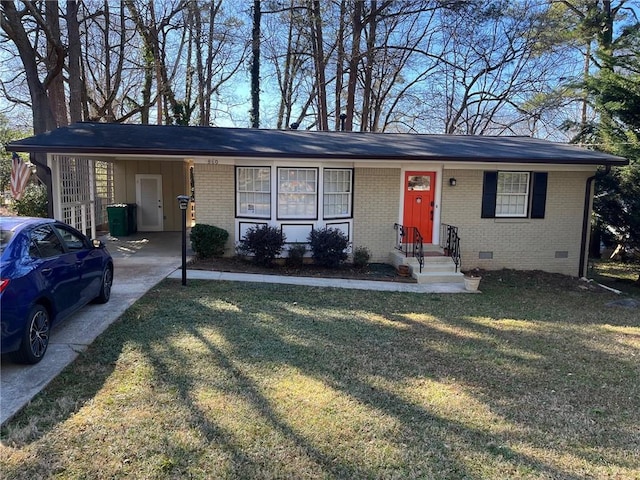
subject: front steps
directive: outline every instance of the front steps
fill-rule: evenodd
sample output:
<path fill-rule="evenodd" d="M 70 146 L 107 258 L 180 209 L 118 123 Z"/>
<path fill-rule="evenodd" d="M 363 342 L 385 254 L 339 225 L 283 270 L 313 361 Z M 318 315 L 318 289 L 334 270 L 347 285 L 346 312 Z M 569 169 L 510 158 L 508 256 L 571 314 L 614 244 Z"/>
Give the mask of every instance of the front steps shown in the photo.
<path fill-rule="evenodd" d="M 430 246 L 429 251 L 425 245 L 424 265 L 421 273 L 418 261 L 415 257 L 405 257 L 402 252 L 395 250 L 391 252 L 389 258 L 390 262 L 396 269 L 401 265 L 408 265 L 410 274 L 419 284 L 430 283 L 457 283 L 464 284 L 464 275 L 458 270 L 456 273 L 456 266 L 450 256 L 444 256 L 442 249 L 436 246 Z"/>

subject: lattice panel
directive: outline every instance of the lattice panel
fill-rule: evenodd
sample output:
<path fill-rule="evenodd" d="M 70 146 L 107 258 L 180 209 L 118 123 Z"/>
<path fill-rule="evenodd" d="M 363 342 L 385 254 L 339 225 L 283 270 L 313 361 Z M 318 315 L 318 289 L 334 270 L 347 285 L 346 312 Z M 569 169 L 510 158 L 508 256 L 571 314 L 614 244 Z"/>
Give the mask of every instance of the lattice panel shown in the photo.
<path fill-rule="evenodd" d="M 63 157 L 57 157 L 59 169 L 61 192 L 61 204 L 70 204 L 90 202 L 90 182 L 91 176 L 89 170 L 89 160 L 79 158 Z"/>
<path fill-rule="evenodd" d="M 91 171 L 92 166 L 90 160 L 85 158 L 78 158 L 62 156 L 56 156 L 53 161 L 57 163 L 59 177 L 61 208 L 61 220 L 86 233 L 91 230 L 91 209 L 93 206 L 91 199 L 91 191 L 93 187 L 94 176 Z"/>
<path fill-rule="evenodd" d="M 96 222 L 97 226 L 103 225 L 107 225 L 108 221 L 107 210 L 107 206 L 114 203 L 115 196 L 114 192 L 113 163 L 95 161 L 95 198 Z"/>

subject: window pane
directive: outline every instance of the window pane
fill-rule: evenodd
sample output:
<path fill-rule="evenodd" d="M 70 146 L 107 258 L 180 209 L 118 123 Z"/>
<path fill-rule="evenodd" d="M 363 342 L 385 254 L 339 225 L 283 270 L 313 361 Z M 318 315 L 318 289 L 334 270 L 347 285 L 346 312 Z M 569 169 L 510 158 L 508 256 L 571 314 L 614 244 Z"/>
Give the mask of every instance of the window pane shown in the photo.
<path fill-rule="evenodd" d="M 237 183 L 236 190 L 236 198 L 238 215 L 245 216 L 253 216 L 265 218 L 270 218 L 271 195 L 270 178 L 270 169 L 265 167 L 238 167 L 236 170 Z"/>
<path fill-rule="evenodd" d="M 496 205 L 496 216 L 526 217 L 527 213 L 529 184 L 529 172 L 499 172 L 498 177 Z"/>
<path fill-rule="evenodd" d="M 324 212 L 324 217 L 351 217 L 352 170 L 346 169 L 324 169 L 324 196 L 323 200 Z"/>
<path fill-rule="evenodd" d="M 278 216 L 282 218 L 315 218 L 317 214 L 317 169 L 278 168 Z"/>
<path fill-rule="evenodd" d="M 426 176 L 410 175 L 408 178 L 408 182 L 407 189 L 411 191 L 429 191 L 431 188 L 430 182 L 431 178 L 430 176 Z"/>
<path fill-rule="evenodd" d="M 238 210 L 248 215 L 265 216 L 269 216 L 270 210 L 270 194 L 252 193 L 241 193 L 239 195 L 239 202 L 240 208 Z"/>

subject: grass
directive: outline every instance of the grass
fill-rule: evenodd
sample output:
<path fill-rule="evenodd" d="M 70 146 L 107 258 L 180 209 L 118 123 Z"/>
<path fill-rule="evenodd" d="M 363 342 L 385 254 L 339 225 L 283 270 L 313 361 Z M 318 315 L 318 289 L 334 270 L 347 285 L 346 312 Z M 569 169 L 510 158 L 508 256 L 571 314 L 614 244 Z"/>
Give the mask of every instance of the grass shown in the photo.
<path fill-rule="evenodd" d="M 639 296 L 640 292 L 637 281 L 640 275 L 640 263 L 626 263 L 602 259 L 595 261 L 591 270 L 591 278 L 600 283 L 607 286 L 621 291 L 628 294 Z"/>
<path fill-rule="evenodd" d="M 426 295 L 219 282 L 190 282 L 188 288 L 167 279 L 132 307 L 3 430 L 0 463 L 3 478 L 22 479 L 45 478 L 326 478 L 527 479 L 640 478 L 640 316 L 638 310 L 605 306 L 617 296 L 595 286 L 554 275 L 505 271 L 484 273 L 480 295 Z"/>

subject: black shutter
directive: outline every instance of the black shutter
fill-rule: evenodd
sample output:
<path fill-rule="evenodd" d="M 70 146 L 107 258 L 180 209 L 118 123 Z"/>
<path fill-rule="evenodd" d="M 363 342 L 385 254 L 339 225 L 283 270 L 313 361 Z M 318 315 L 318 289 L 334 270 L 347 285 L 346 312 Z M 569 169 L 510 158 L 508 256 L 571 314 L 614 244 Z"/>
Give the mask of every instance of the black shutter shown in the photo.
<path fill-rule="evenodd" d="M 481 218 L 495 218 L 497 191 L 497 183 L 498 171 L 484 171 L 482 203 Z"/>
<path fill-rule="evenodd" d="M 544 218 L 545 214 L 547 190 L 547 185 L 548 173 L 544 172 L 533 172 L 533 179 L 531 201 L 531 218 Z"/>

